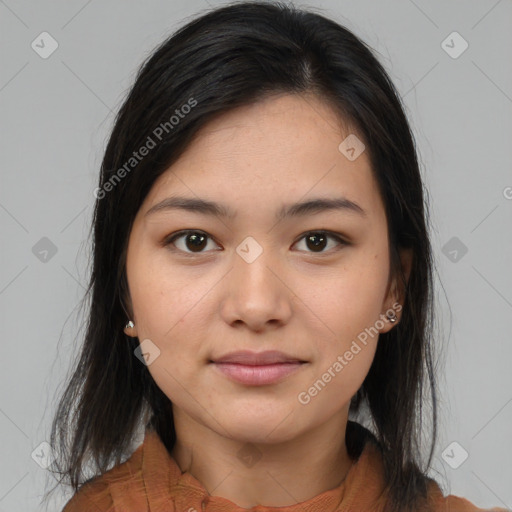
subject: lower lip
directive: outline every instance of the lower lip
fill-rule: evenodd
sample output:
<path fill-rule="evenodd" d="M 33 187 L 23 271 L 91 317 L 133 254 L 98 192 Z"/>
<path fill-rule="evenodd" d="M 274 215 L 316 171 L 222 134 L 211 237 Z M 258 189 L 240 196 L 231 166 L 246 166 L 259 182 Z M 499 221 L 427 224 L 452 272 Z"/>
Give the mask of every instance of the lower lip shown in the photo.
<path fill-rule="evenodd" d="M 280 363 L 256 366 L 231 363 L 214 363 L 217 368 L 224 374 L 230 378 L 240 383 L 248 385 L 263 385 L 275 383 L 296 371 L 304 364 L 296 361 L 296 363 Z"/>

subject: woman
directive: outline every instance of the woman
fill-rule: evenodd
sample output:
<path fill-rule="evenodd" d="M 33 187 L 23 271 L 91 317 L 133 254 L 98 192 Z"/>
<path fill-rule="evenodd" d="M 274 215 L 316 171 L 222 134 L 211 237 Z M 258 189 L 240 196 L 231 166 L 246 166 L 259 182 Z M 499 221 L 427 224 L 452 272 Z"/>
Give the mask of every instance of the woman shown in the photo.
<path fill-rule="evenodd" d="M 282 4 L 250 3 L 225 6 L 194 19 L 161 45 L 145 62 L 119 113 L 104 156 L 96 197 L 93 270 L 89 289 L 91 302 L 87 333 L 78 366 L 61 401 L 52 428 L 51 444 L 61 456 L 57 467 L 76 492 L 63 511 L 323 511 L 481 510 L 462 498 L 443 495 L 438 484 L 427 476 L 436 440 L 436 389 L 432 348 L 432 260 L 421 178 L 413 138 L 396 89 L 370 49 L 351 32 L 323 16 Z M 427 461 L 422 463 L 421 416 L 425 388 L 430 393 L 431 425 Z M 88 461 L 95 465 L 95 477 L 83 482 L 82 471 Z M 135 441 L 138 428 L 143 427 L 143 443 Z"/>

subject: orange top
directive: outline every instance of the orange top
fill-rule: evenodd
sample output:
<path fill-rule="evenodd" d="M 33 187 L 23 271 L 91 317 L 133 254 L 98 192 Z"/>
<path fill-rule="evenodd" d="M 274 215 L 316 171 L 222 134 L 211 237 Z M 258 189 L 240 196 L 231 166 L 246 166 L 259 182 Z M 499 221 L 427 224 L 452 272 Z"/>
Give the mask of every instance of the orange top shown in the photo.
<path fill-rule="evenodd" d="M 362 452 L 339 487 L 324 492 L 304 502 L 284 507 L 272 507 L 259 505 L 249 509 L 240 507 L 226 498 L 210 495 L 201 483 L 188 472 L 182 473 L 155 430 L 146 430 L 144 440 L 127 461 L 114 467 L 95 479 L 83 485 L 65 506 L 62 512 L 359 512 L 381 512 L 386 501 L 383 479 L 383 465 L 380 453 L 373 442 L 367 441 Z M 433 504 L 432 510 L 447 512 L 480 512 L 484 510 L 473 505 L 466 499 L 454 496 L 443 497 L 440 487 L 436 484 L 429 487 L 429 496 Z M 491 511 L 508 511 L 500 508 L 495 508 Z"/>

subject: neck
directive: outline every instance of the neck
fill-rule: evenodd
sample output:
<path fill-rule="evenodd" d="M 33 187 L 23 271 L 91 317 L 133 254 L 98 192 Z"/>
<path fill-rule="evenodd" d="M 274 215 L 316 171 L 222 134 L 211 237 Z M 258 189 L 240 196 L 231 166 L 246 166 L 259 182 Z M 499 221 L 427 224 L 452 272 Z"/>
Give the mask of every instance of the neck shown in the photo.
<path fill-rule="evenodd" d="M 338 487 L 344 481 L 353 462 L 347 454 L 345 436 L 348 410 L 344 410 L 325 423 L 294 438 L 271 443 L 249 442 L 228 438 L 198 423 L 173 405 L 173 413 L 177 440 L 171 454 L 182 471 L 187 471 L 200 482 L 211 495 L 221 496 L 244 508 L 250 508 L 259 505 L 274 507 L 283 507 L 306 501 L 325 491 Z"/>

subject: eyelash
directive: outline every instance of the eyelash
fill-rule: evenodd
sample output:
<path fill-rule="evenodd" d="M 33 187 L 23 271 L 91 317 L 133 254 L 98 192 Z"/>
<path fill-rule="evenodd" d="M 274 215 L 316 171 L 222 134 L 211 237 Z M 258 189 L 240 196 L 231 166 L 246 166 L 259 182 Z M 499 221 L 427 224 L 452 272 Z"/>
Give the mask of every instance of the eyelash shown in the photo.
<path fill-rule="evenodd" d="M 190 252 L 184 251 L 175 247 L 170 247 L 175 240 L 190 234 L 202 234 L 217 243 L 210 235 L 200 230 L 181 230 L 170 235 L 165 238 L 162 243 L 163 246 L 174 252 L 178 251 L 187 256 L 193 257 L 199 255 L 204 254 L 211 251 Z M 334 249 L 335 251 L 341 249 L 341 247 L 350 245 L 347 241 L 337 234 L 326 230 L 312 230 L 314 231 L 309 231 L 303 234 L 294 244 L 302 240 L 308 235 L 312 234 L 325 235 L 330 238 L 335 240 L 342 246 Z M 319 252 L 307 251 L 311 254 L 317 255 L 328 254 L 333 250 L 332 250 Z"/>

